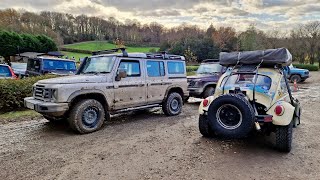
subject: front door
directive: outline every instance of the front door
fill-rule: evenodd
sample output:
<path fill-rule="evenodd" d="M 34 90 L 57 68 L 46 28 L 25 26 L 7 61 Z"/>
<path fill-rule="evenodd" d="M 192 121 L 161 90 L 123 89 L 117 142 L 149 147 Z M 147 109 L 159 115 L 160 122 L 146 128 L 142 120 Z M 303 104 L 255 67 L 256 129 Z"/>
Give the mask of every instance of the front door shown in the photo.
<path fill-rule="evenodd" d="M 116 81 L 116 77 L 114 77 L 114 86 L 115 96 L 114 105 L 117 110 L 126 108 L 133 107 L 141 106 L 146 104 L 146 91 L 145 72 L 141 70 L 143 65 L 141 61 L 139 60 L 130 60 L 122 59 L 119 64 L 118 67 L 118 73 L 121 69 L 122 71 L 126 71 L 127 75 L 127 77 L 122 79 L 118 81 Z"/>

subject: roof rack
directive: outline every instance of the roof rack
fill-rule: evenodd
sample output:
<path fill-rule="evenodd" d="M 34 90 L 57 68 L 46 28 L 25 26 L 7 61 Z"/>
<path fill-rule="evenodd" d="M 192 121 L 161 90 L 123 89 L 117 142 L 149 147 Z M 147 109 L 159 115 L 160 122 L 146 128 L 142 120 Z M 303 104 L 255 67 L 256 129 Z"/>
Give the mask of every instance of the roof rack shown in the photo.
<path fill-rule="evenodd" d="M 107 54 L 111 54 L 119 51 L 120 49 L 124 57 L 128 57 L 128 52 L 127 54 L 126 48 L 115 48 L 113 49 L 106 50 L 96 51 L 92 52 L 92 55 L 98 55 Z"/>
<path fill-rule="evenodd" d="M 186 59 L 182 56 L 178 55 L 167 54 L 167 52 L 153 53 L 142 53 L 138 54 L 134 53 L 127 53 L 126 48 L 114 48 L 116 49 L 104 50 L 92 52 L 92 55 L 112 54 L 113 53 L 118 52 L 120 49 L 122 53 L 122 57 L 130 57 L 137 58 L 152 59 L 156 59 L 173 60 L 184 60 Z"/>
<path fill-rule="evenodd" d="M 167 54 L 167 52 L 163 51 L 164 52 L 156 53 L 146 53 L 146 58 L 157 59 L 163 59 L 178 60 L 185 60 L 183 56 L 177 55 Z"/>

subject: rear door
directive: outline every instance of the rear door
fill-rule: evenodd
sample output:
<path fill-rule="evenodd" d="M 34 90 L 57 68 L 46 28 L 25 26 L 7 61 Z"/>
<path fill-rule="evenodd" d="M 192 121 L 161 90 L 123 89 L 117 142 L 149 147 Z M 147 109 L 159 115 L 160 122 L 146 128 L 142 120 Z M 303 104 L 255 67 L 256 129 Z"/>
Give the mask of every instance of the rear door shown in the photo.
<path fill-rule="evenodd" d="M 146 88 L 145 75 L 145 71 L 141 70 L 143 69 L 143 64 L 142 60 L 136 59 L 135 60 L 131 59 L 121 59 L 114 77 L 114 86 L 115 98 L 114 103 L 115 109 L 122 109 L 130 107 L 134 107 L 141 106 L 146 104 Z M 127 78 L 123 78 L 119 81 L 115 81 L 117 73 L 118 75 L 119 70 L 125 70 L 127 74 Z"/>
<path fill-rule="evenodd" d="M 146 61 L 147 81 L 147 100 L 148 104 L 153 104 L 162 102 L 166 92 L 168 85 L 169 85 L 167 81 L 168 78 L 165 73 L 165 65 L 164 61 L 158 60 L 148 60 Z"/>
<path fill-rule="evenodd" d="M 36 58 L 30 58 L 29 60 L 28 58 L 27 67 L 27 74 L 28 76 L 32 76 L 41 75 L 40 71 L 41 67 L 41 60 Z"/>

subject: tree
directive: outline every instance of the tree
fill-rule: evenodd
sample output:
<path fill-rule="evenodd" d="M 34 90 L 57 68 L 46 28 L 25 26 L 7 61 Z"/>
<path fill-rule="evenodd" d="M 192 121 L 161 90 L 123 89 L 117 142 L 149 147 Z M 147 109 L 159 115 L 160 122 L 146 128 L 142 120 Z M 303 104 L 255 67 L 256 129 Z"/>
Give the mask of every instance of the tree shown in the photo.
<path fill-rule="evenodd" d="M 185 51 L 184 54 L 185 57 L 187 62 L 190 63 L 196 63 L 197 61 L 197 57 L 191 50 L 189 46 Z"/>
<path fill-rule="evenodd" d="M 18 49 L 23 45 L 23 41 L 20 35 L 16 33 L 12 32 L 4 31 L 0 31 L 0 56 L 3 56 L 8 64 L 10 64 L 10 56 L 18 53 Z"/>
<path fill-rule="evenodd" d="M 212 37 L 214 42 L 219 49 L 223 51 L 231 51 L 235 50 L 237 45 L 237 41 L 235 29 L 234 29 L 230 27 L 220 27 L 219 29 L 214 32 Z"/>

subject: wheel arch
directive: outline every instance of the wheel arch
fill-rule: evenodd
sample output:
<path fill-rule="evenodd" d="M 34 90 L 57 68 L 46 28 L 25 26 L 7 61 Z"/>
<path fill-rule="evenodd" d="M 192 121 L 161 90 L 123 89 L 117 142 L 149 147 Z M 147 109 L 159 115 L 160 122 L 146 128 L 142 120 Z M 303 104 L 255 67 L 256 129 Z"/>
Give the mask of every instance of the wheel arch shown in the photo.
<path fill-rule="evenodd" d="M 81 91 L 77 91 L 72 94 L 71 95 L 68 99 L 69 105 L 71 107 L 76 103 L 83 99 L 94 99 L 100 102 L 104 107 L 105 111 L 109 111 L 111 109 L 109 109 L 110 107 L 107 99 L 105 95 L 102 91 L 96 90 L 79 90 Z"/>
<path fill-rule="evenodd" d="M 176 92 L 180 94 L 183 99 L 184 97 L 184 93 L 182 88 L 178 86 L 171 86 L 173 87 L 169 87 L 166 91 L 165 95 L 164 100 L 167 99 L 168 95 L 173 92 Z"/>

